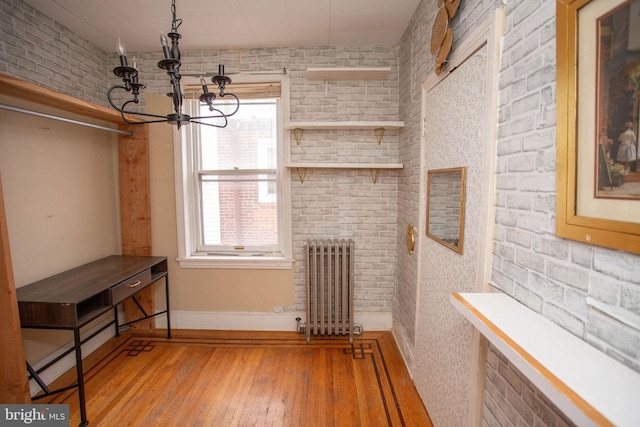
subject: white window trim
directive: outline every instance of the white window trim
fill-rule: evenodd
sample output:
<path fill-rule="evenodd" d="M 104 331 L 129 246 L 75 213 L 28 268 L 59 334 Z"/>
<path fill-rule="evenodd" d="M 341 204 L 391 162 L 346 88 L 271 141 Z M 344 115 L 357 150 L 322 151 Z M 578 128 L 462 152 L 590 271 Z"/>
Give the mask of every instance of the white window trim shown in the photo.
<path fill-rule="evenodd" d="M 177 232 L 178 254 L 177 260 L 181 268 L 214 268 L 237 269 L 293 269 L 292 240 L 291 203 L 291 174 L 289 169 L 284 166 L 289 157 L 290 145 L 290 132 L 285 132 L 283 124 L 289 121 L 290 110 L 289 77 L 278 73 L 278 75 L 241 75 L 232 77 L 235 83 L 281 82 L 281 116 L 278 126 L 278 137 L 282 142 L 282 148 L 278 153 L 278 162 L 281 179 L 281 184 L 278 189 L 278 198 L 282 201 L 281 207 L 278 211 L 278 222 L 281 227 L 279 231 L 279 245 L 282 252 L 282 256 L 234 255 L 212 255 L 192 254 L 195 249 L 194 219 L 196 215 L 190 203 L 185 203 L 193 190 L 189 186 L 190 179 L 189 175 L 187 148 L 183 143 L 181 133 L 174 127 L 173 133 Z M 242 108 L 242 99 L 239 106 Z M 232 92 L 231 86 L 228 92 Z"/>

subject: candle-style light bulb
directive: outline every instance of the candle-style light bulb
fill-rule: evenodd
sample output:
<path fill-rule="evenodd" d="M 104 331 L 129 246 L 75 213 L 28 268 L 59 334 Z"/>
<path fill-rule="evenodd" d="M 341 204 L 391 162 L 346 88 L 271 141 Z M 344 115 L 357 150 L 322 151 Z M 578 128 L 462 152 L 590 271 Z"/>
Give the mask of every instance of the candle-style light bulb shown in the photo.
<path fill-rule="evenodd" d="M 126 56 L 126 51 L 125 47 L 122 42 L 120 36 L 118 39 L 117 45 L 117 49 L 119 53 L 119 55 L 124 56 Z"/>
<path fill-rule="evenodd" d="M 133 58 L 133 67 L 136 71 L 133 76 L 132 78 L 134 83 L 138 83 L 138 66 L 135 55 Z"/>
<path fill-rule="evenodd" d="M 223 76 L 224 76 L 224 66 L 223 64 L 219 64 L 219 70 L 218 75 Z"/>
<path fill-rule="evenodd" d="M 127 64 L 126 51 L 125 47 L 122 42 L 120 38 L 118 38 L 117 47 L 121 64 L 121 66 L 125 67 L 129 64 Z"/>
<path fill-rule="evenodd" d="M 162 31 L 161 34 L 160 39 L 162 44 L 163 52 L 165 59 L 170 59 L 171 55 L 170 50 L 168 45 L 168 41 L 166 37 Z"/>

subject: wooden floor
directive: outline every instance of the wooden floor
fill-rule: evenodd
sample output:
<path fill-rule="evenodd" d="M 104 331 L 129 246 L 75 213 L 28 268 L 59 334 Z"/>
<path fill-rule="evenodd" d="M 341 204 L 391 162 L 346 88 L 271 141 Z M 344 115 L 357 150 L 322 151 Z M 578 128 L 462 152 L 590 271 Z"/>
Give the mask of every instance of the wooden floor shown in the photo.
<path fill-rule="evenodd" d="M 111 340 L 87 358 L 85 364 L 85 386 L 89 426 L 225 426 L 433 426 L 407 371 L 390 332 L 367 332 L 355 338 L 352 346 L 345 337 L 313 337 L 309 345 L 303 336 L 293 332 L 178 331 L 171 340 L 154 333 L 127 332 Z M 65 403 L 70 405 L 71 426 L 77 426 L 80 420 L 77 391 L 73 389 L 55 396 L 39 399 L 34 403 Z M 75 374 L 73 369 L 51 385 L 55 387 L 75 383 Z"/>

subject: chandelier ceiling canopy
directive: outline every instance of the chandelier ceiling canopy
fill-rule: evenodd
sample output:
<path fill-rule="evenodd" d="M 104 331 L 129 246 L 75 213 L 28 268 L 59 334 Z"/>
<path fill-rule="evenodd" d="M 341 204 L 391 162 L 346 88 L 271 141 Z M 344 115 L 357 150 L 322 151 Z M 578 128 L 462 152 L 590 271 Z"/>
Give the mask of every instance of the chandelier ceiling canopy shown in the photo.
<path fill-rule="evenodd" d="M 172 97 L 174 112 L 165 116 L 139 112 L 126 109 L 131 104 L 138 104 L 140 91 L 146 87 L 139 81 L 137 65 L 134 58 L 133 66 L 129 66 L 124 45 L 118 39 L 118 48 L 120 65 L 113 70 L 114 74 L 122 79 L 124 85 L 115 85 L 108 89 L 107 96 L 110 105 L 119 112 L 126 123 L 137 124 L 166 122 L 179 128 L 185 124 L 194 123 L 223 128 L 227 126 L 229 117 L 235 114 L 239 108 L 239 98 L 232 93 L 225 92 L 226 86 L 232 83 L 230 78 L 224 74 L 224 65 L 219 65 L 217 74 L 210 79 L 217 86 L 220 99 L 228 97 L 232 98 L 230 114 L 213 105 L 217 95 L 209 90 L 205 78 L 199 77 L 203 92 L 199 98 L 200 103 L 209 107 L 210 115 L 202 116 L 191 116 L 182 112 L 184 96 L 180 85 L 181 77 L 180 70 L 181 66 L 179 44 L 180 35 L 177 30 L 182 23 L 181 19 L 176 18 L 176 11 L 175 0 L 172 0 L 171 8 L 172 18 L 171 30 L 165 36 L 163 32 L 160 37 L 164 58 L 158 62 L 157 66 L 161 69 L 165 70 L 170 79 L 173 93 L 167 94 Z M 117 90 L 123 90 L 131 94 L 132 98 L 123 102 L 121 106 L 116 105 L 112 97 L 112 93 Z M 140 116 L 148 119 L 142 121 L 130 121 L 125 115 Z"/>

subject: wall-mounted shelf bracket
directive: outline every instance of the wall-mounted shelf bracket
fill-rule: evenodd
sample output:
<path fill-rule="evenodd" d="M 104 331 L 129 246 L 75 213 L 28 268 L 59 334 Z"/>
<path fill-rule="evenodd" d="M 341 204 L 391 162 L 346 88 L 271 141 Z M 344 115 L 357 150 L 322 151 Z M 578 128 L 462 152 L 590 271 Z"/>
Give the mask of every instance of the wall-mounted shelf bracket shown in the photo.
<path fill-rule="evenodd" d="M 380 170 L 379 168 L 371 168 L 370 171 L 372 181 L 375 185 L 377 182 Z"/>
<path fill-rule="evenodd" d="M 382 142 L 387 129 L 392 130 L 400 129 L 404 126 L 404 122 L 370 121 L 348 121 L 344 122 L 290 122 L 284 125 L 286 130 L 293 130 L 297 145 L 300 145 L 304 129 L 311 130 L 374 130 L 374 132 L 379 146 Z"/>
<path fill-rule="evenodd" d="M 304 129 L 300 128 L 296 128 L 292 131 L 294 131 L 294 136 L 296 141 L 296 145 L 300 145 Z"/>
<path fill-rule="evenodd" d="M 308 168 L 317 169 L 351 169 L 356 170 L 369 169 L 373 183 L 376 184 L 379 176 L 380 169 L 391 170 L 398 170 L 403 169 L 403 164 L 384 164 L 378 163 L 374 164 L 358 163 L 289 163 L 284 166 L 290 168 L 296 168 L 301 184 L 305 181 L 306 173 Z"/>
<path fill-rule="evenodd" d="M 377 140 L 378 145 L 381 145 L 384 135 L 385 131 L 385 128 L 383 127 L 379 127 L 374 130 Z"/>
<path fill-rule="evenodd" d="M 306 167 L 297 167 L 296 170 L 301 184 L 303 184 L 306 177 L 307 169 Z"/>

